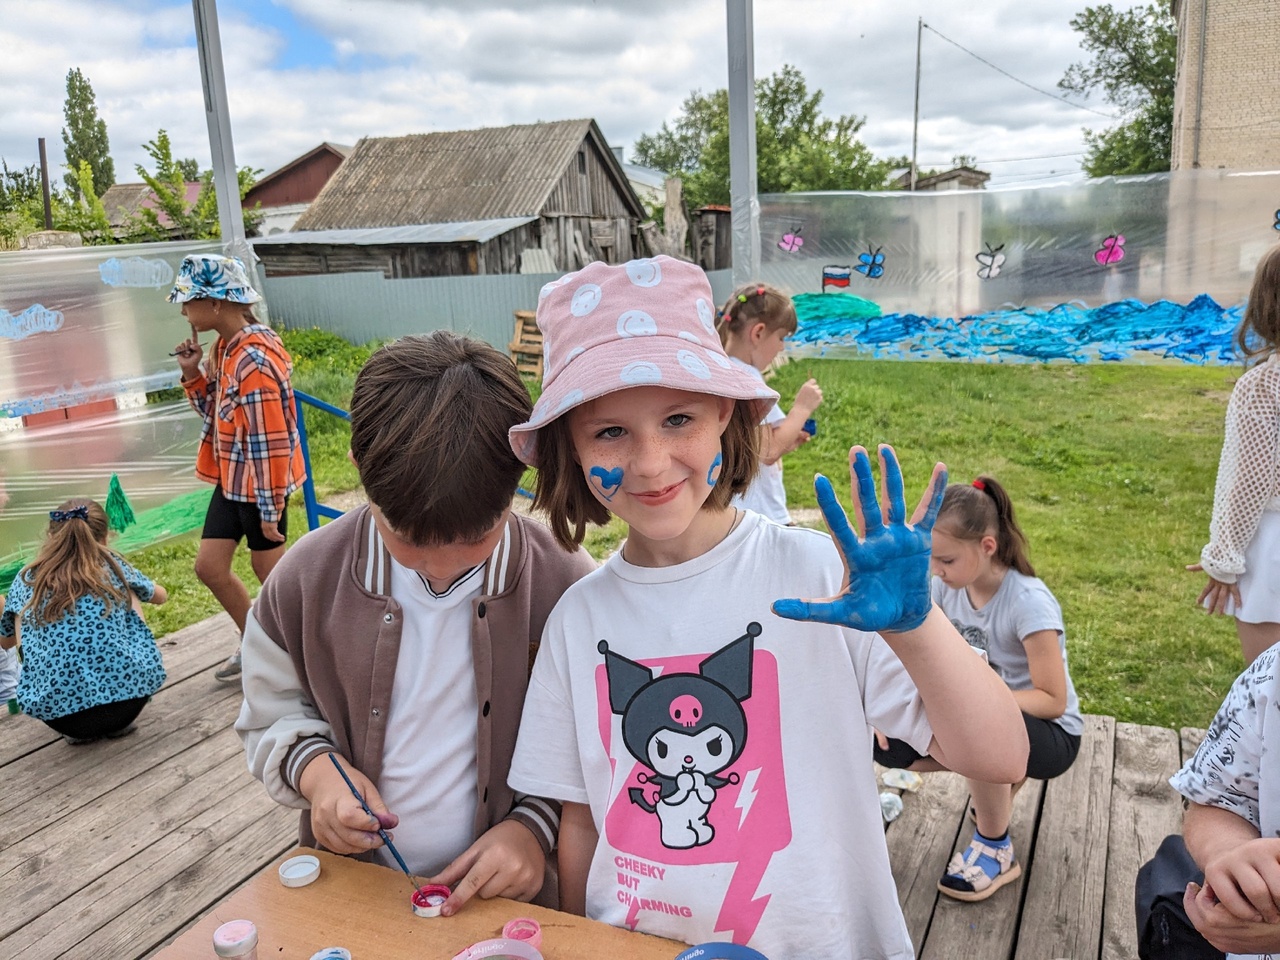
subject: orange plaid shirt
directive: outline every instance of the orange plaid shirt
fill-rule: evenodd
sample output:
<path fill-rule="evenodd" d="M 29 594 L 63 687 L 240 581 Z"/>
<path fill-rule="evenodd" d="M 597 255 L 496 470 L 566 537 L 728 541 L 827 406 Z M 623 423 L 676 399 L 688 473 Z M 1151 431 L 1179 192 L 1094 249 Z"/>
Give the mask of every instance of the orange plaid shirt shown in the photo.
<path fill-rule="evenodd" d="M 267 326 L 251 322 L 225 343 L 220 336 L 215 342 L 203 373 L 182 384 L 190 403 L 204 418 L 195 470 L 197 477 L 221 486 L 224 496 L 231 500 L 257 504 L 263 522 L 278 522 L 284 511 L 286 497 L 301 487 L 306 477 L 298 429 L 294 396 L 290 381 L 292 360 L 278 335 Z"/>

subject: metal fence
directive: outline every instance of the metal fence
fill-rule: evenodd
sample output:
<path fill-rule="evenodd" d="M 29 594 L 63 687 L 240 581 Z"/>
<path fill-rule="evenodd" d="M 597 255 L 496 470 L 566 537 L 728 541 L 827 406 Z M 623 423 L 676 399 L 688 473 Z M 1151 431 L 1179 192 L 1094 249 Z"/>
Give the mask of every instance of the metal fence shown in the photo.
<path fill-rule="evenodd" d="M 265 286 L 273 320 L 291 328 L 317 327 L 357 343 L 443 329 L 480 338 L 505 352 L 514 333 L 514 310 L 536 310 L 539 290 L 545 283 L 558 278 L 558 274 L 386 279 L 379 272 L 267 278 Z M 731 293 L 730 270 L 708 273 L 718 304 Z"/>

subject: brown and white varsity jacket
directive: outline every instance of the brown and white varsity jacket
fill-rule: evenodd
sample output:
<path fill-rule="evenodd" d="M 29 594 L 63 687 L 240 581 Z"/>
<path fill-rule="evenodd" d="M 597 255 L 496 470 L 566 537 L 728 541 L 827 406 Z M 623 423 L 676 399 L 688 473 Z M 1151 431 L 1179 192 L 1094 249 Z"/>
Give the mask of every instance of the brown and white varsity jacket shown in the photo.
<path fill-rule="evenodd" d="M 248 617 L 243 642 L 244 701 L 235 727 L 245 746 L 249 768 L 278 803 L 301 809 L 300 843 L 314 847 L 308 802 L 297 789 L 305 765 L 334 749 L 376 783 L 381 775 L 385 731 L 401 637 L 403 610 L 390 595 L 391 559 L 365 505 L 306 535 L 286 553 L 266 581 Z M 516 819 L 530 829 L 549 856 L 559 833 L 559 802 L 515 795 L 506 783 L 532 663 L 546 618 L 566 588 L 596 567 L 586 550 L 569 553 L 558 546 L 546 526 L 512 512 L 501 541 L 485 565 L 483 594 L 473 601 L 471 638 L 477 695 L 477 837 L 503 819 Z"/>

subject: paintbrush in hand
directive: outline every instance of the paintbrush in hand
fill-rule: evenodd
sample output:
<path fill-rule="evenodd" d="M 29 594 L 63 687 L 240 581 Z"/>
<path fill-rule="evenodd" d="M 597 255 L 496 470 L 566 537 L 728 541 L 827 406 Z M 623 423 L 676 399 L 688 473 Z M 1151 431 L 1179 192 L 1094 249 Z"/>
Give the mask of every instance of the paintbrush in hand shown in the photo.
<path fill-rule="evenodd" d="M 367 814 L 379 823 L 377 833 L 402 870 L 414 885 L 415 892 L 424 884 L 410 871 L 407 865 L 393 844 L 390 837 L 382 826 L 378 817 L 370 808 L 338 760 L 336 754 L 330 752 L 328 755 L 356 799 Z"/>

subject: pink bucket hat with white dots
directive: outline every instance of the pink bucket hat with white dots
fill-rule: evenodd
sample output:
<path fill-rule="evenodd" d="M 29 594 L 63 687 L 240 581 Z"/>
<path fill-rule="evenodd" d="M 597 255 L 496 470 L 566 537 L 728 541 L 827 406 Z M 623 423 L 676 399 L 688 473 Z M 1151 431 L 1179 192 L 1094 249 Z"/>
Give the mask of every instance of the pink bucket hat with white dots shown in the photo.
<path fill-rule="evenodd" d="M 536 431 L 575 407 L 611 392 L 649 384 L 753 402 L 756 420 L 761 420 L 779 396 L 727 358 L 716 331 L 713 293 L 701 267 L 663 255 L 614 266 L 597 261 L 542 287 L 536 319 L 543 336 L 544 368 L 543 390 L 528 421 L 510 429 L 509 438 L 514 454 L 527 464 L 537 466 Z"/>

